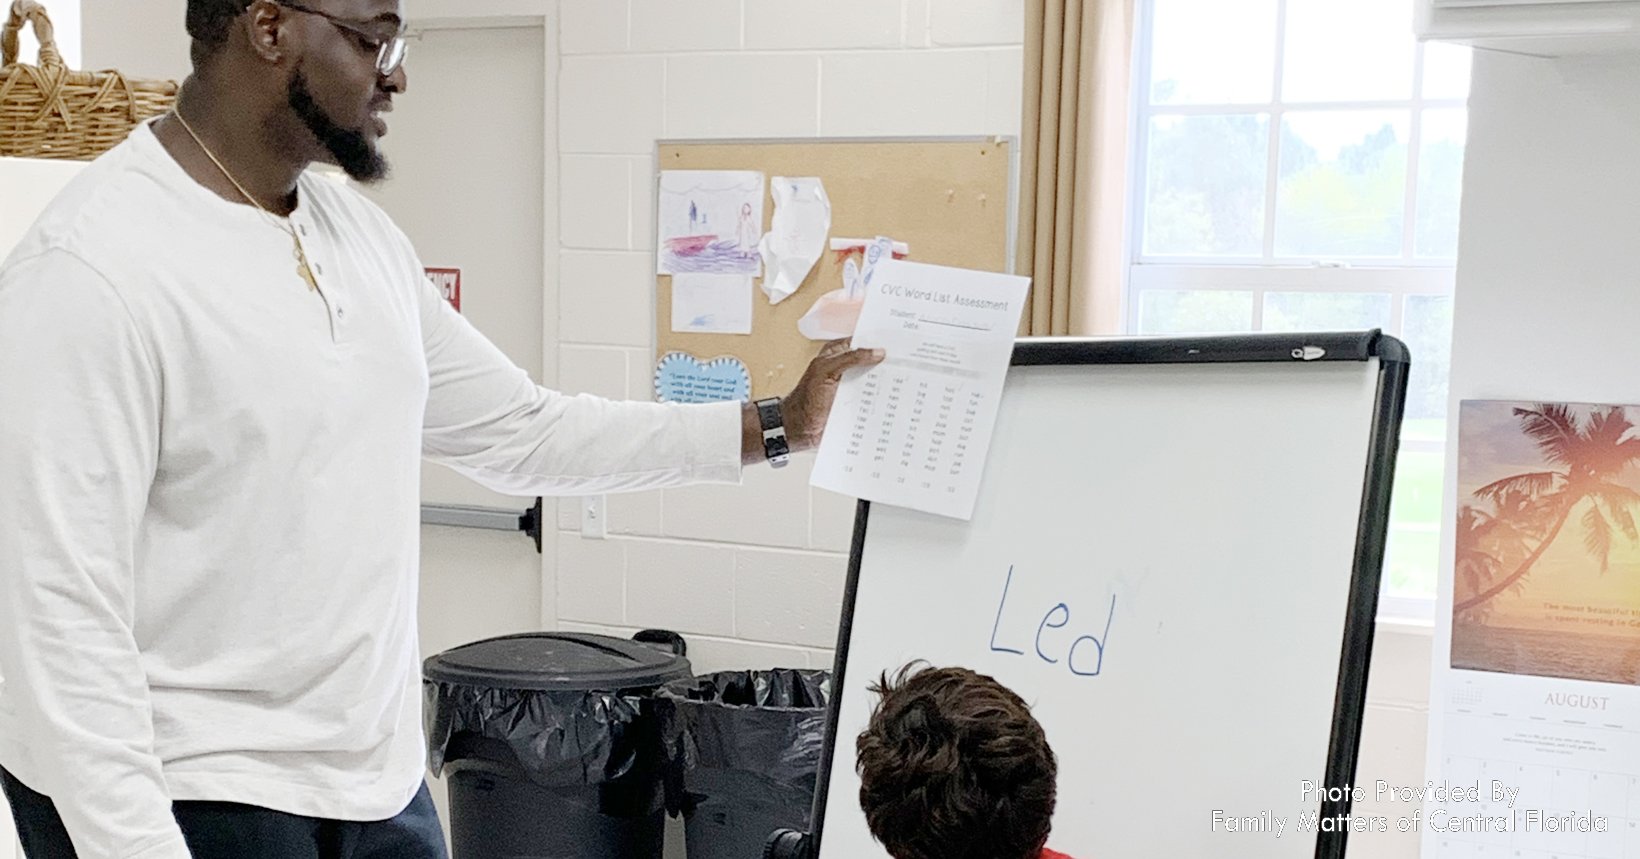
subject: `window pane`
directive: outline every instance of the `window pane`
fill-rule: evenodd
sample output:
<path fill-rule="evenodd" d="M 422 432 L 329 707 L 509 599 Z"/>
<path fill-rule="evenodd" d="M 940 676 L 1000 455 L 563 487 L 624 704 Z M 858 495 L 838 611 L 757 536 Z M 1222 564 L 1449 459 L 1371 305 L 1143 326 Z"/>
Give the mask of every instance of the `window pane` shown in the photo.
<path fill-rule="evenodd" d="M 1283 118 L 1274 252 L 1279 256 L 1401 256 L 1406 187 L 1407 142 L 1410 113 L 1395 111 L 1290 112 Z"/>
<path fill-rule="evenodd" d="M 1192 290 L 1144 290 L 1140 295 L 1139 334 L 1188 334 L 1248 332 L 1252 330 L 1253 306 L 1253 292 L 1247 291 Z"/>
<path fill-rule="evenodd" d="M 1337 0 L 1287 0 L 1287 12 L 1283 96 L 1286 101 L 1350 101 L 1411 98 L 1414 50 L 1411 0 L 1373 0 L 1369 2 L 1341 2 Z"/>
<path fill-rule="evenodd" d="M 1467 128 L 1467 113 L 1464 109 L 1424 110 L 1421 123 L 1419 155 L 1415 250 L 1419 257 L 1456 258 L 1463 163 Z"/>
<path fill-rule="evenodd" d="M 1383 573 L 1384 592 L 1403 596 L 1434 597 L 1439 557 L 1440 528 L 1439 524 L 1444 472 L 1444 455 L 1440 453 L 1403 451 L 1398 455 L 1391 506 L 1389 537 Z"/>
<path fill-rule="evenodd" d="M 1143 249 L 1147 255 L 1257 255 L 1261 253 L 1269 120 L 1267 115 L 1153 116 L 1150 127 Z"/>
<path fill-rule="evenodd" d="M 1404 437 L 1413 427 L 1411 422 L 1446 418 L 1447 412 L 1453 314 L 1453 298 L 1446 295 L 1412 295 L 1405 298 L 1402 338 L 1410 350 L 1412 362 L 1409 377 L 1406 412 L 1407 426 L 1403 431 Z M 1439 436 L 1444 438 L 1444 426 Z"/>
<path fill-rule="evenodd" d="M 1424 46 L 1423 94 L 1426 99 L 1449 98 L 1465 99 L 1469 95 L 1472 58 L 1472 49 L 1468 47 L 1436 42 L 1427 42 Z"/>
<path fill-rule="evenodd" d="M 1391 295 L 1387 293 L 1273 292 L 1264 295 L 1263 331 L 1363 330 L 1388 327 L 1392 314 Z"/>
<path fill-rule="evenodd" d="M 1156 0 L 1154 7 L 1151 98 L 1153 104 L 1202 104 L 1269 103 L 1273 98 L 1276 19 L 1276 0 Z"/>

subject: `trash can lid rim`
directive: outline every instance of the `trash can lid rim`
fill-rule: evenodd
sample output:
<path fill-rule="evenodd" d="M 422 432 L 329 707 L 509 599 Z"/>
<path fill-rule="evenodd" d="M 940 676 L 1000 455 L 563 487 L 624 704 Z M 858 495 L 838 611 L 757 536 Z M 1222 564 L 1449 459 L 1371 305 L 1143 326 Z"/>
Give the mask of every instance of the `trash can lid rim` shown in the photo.
<path fill-rule="evenodd" d="M 754 711 L 765 713 L 813 714 L 826 712 L 829 708 L 829 704 L 802 707 L 787 705 L 765 705 L 728 703 L 716 700 L 708 701 L 688 698 L 663 688 L 656 692 L 656 697 L 695 707 Z"/>
<path fill-rule="evenodd" d="M 467 686 L 534 691 L 613 691 L 658 686 L 693 674 L 687 659 L 639 642 L 587 633 L 535 632 L 495 637 L 454 648 L 424 660 L 423 671 L 425 680 Z"/>

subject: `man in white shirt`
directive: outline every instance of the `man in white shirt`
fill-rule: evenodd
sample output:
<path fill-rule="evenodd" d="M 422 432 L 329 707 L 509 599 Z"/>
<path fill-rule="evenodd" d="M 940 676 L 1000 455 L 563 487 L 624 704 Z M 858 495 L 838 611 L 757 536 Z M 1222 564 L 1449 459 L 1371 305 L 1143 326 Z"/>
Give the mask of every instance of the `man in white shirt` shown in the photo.
<path fill-rule="evenodd" d="M 416 625 L 419 459 L 440 461 L 495 489 L 521 495 L 590 493 L 739 479 L 741 466 L 779 452 L 752 405 L 675 406 L 563 396 L 537 387 L 447 305 L 426 280 L 411 245 L 380 210 L 349 189 L 302 172 L 313 161 L 335 163 L 362 182 L 386 175 L 376 144 L 392 97 L 406 88 L 398 0 L 189 0 L 194 67 L 175 112 L 139 129 L 66 188 L 0 269 L 0 775 L 30 859 L 215 859 L 219 857 L 442 857 L 444 847 L 426 795 Z M 829 345 L 778 409 L 792 450 L 816 444 L 842 371 L 882 358 L 881 354 Z"/>

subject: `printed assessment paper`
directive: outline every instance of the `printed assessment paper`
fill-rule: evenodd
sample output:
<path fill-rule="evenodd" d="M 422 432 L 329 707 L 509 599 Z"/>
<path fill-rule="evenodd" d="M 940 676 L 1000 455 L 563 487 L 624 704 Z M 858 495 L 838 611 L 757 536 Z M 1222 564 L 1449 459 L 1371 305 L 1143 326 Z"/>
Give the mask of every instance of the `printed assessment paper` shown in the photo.
<path fill-rule="evenodd" d="M 1029 282 L 1028 278 L 890 260 L 878 263 L 854 336 L 854 347 L 886 349 L 887 359 L 870 370 L 845 374 L 830 415 L 810 483 L 816 486 L 867 500 L 970 520 Z"/>

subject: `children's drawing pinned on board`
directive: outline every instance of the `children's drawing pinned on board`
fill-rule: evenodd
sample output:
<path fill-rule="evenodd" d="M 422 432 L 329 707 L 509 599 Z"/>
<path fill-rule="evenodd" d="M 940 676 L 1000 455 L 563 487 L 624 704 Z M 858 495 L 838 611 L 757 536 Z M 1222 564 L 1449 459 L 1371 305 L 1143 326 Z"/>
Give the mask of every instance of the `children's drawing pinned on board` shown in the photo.
<path fill-rule="evenodd" d="M 831 205 L 819 177 L 789 177 L 774 176 L 769 189 L 776 205 L 770 231 L 762 236 L 759 248 L 767 274 L 761 287 L 775 305 L 797 291 L 824 251 L 831 223 Z"/>
<path fill-rule="evenodd" d="M 845 261 L 843 271 L 844 292 L 847 297 L 853 299 L 863 299 L 865 293 L 863 279 L 858 264 L 851 258 Z"/>
<path fill-rule="evenodd" d="M 809 339 L 824 341 L 853 336 L 865 298 L 869 273 L 874 272 L 877 261 L 885 257 L 892 258 L 894 254 L 894 242 L 890 239 L 879 237 L 864 247 L 865 268 L 864 272 L 851 255 L 843 261 L 842 288 L 822 294 L 798 322 L 799 332 Z"/>
<path fill-rule="evenodd" d="M 877 266 L 880 262 L 894 258 L 894 240 L 879 235 L 875 240 L 866 247 L 864 253 L 864 263 L 861 276 L 861 287 L 859 294 L 863 297 L 864 293 L 874 282 Z"/>
<path fill-rule="evenodd" d="M 657 274 L 691 273 L 760 275 L 758 243 L 763 211 L 764 175 L 755 171 L 662 171 L 657 200 Z"/>
<path fill-rule="evenodd" d="M 753 276 L 745 273 L 715 274 L 680 273 L 673 275 L 671 294 L 671 330 L 675 332 L 702 333 L 751 334 L 753 319 Z"/>

